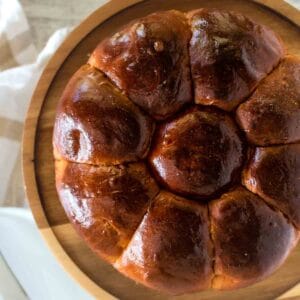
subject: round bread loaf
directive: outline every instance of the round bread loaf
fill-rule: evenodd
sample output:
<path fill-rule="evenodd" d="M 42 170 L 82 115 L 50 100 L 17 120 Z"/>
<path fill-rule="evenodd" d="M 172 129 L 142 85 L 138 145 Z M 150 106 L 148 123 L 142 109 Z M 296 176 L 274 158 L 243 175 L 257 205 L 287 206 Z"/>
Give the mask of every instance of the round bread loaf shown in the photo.
<path fill-rule="evenodd" d="M 243 287 L 261 280 L 274 272 L 285 260 L 299 240 L 300 219 L 300 58 L 286 54 L 281 41 L 272 30 L 238 13 L 211 9 L 200 9 L 186 13 L 175 11 L 157 12 L 132 22 L 111 37 L 101 41 L 88 60 L 71 78 L 58 104 L 53 137 L 57 192 L 67 215 L 77 231 L 92 250 L 126 276 L 151 288 L 170 294 L 179 294 L 212 288 L 222 290 Z"/>

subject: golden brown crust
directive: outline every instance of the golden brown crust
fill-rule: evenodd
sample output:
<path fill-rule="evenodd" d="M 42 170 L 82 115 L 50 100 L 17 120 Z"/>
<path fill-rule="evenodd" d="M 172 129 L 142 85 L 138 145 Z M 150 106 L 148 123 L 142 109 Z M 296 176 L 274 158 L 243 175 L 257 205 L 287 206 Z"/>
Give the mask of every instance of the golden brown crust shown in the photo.
<path fill-rule="evenodd" d="M 267 148 L 250 148 L 248 160 L 245 156 L 247 139 L 235 124 L 235 116 L 249 141 L 258 145 L 299 142 L 300 133 L 300 76 L 299 59 L 286 56 L 277 69 L 259 85 L 261 80 L 277 65 L 283 55 L 282 43 L 271 30 L 255 23 L 240 14 L 212 9 L 200 9 L 186 14 L 176 11 L 158 12 L 132 22 L 112 37 L 101 42 L 91 55 L 89 62 L 76 72 L 67 85 L 58 105 L 53 137 L 57 190 L 62 204 L 71 222 L 92 250 L 125 275 L 149 287 L 171 294 L 179 294 L 211 288 L 220 289 L 238 288 L 260 280 L 274 271 L 285 259 L 298 240 L 299 233 L 292 224 L 300 229 L 300 144 Z M 162 186 L 179 195 L 160 189 L 147 168 L 147 163 Z M 258 89 L 238 110 L 237 114 L 231 111 L 249 96 L 258 84 Z M 243 183 L 249 190 L 241 187 L 241 174 L 244 163 Z M 194 83 L 195 102 L 193 98 L 192 83 Z M 156 122 L 158 127 L 152 140 Z"/>
<path fill-rule="evenodd" d="M 87 65 L 84 65 L 75 73 L 66 87 L 58 105 L 53 138 L 54 146 L 56 155 L 75 162 L 95 164 L 116 164 L 128 161 L 134 161 L 143 158 L 147 154 L 155 124 L 144 114 L 125 96 L 106 79 L 103 74 L 94 68 Z"/>
<path fill-rule="evenodd" d="M 192 93 L 188 52 L 188 44 L 191 33 L 183 13 L 176 11 L 165 11 L 152 14 L 133 22 L 112 37 L 101 42 L 95 50 L 90 58 L 89 63 L 103 71 L 118 87 L 126 92 L 131 100 L 141 107 L 151 115 L 157 119 L 164 119 L 175 112 L 187 103 L 192 101 Z"/>
<path fill-rule="evenodd" d="M 117 269 L 126 275 L 150 287 L 172 294 L 177 294 L 194 291 L 210 287 L 212 276 L 212 248 L 209 236 L 209 223 L 207 211 L 207 207 L 184 199 L 167 192 L 161 192 L 155 199 L 124 253 L 115 265 Z"/>
<path fill-rule="evenodd" d="M 278 63 L 283 54 L 283 48 L 281 42 L 272 31 L 264 26 L 256 24 L 246 17 L 238 13 L 211 9 L 200 9 L 187 13 L 192 30 L 192 38 L 190 44 L 190 54 L 192 74 L 195 90 L 195 102 L 206 105 L 214 105 L 227 111 L 231 110 L 235 107 L 251 93 L 260 80 L 264 78 Z"/>
<path fill-rule="evenodd" d="M 81 235 L 88 243 L 91 248 L 103 258 L 112 262 L 119 256 L 128 243 L 146 211 L 151 199 L 153 199 L 159 190 L 155 182 L 151 177 L 143 163 L 134 163 L 127 166 L 115 166 L 105 167 L 74 163 L 63 161 L 56 161 L 56 184 L 59 197 L 70 220 Z"/>
<path fill-rule="evenodd" d="M 193 196 L 201 198 L 206 197 L 211 197 L 236 180 L 243 162 L 243 146 L 237 128 L 228 115 L 222 112 L 201 107 L 196 107 L 191 109 L 169 122 L 162 124 L 160 127 L 152 149 L 149 155 L 149 159 L 153 170 L 163 184 L 173 191 L 180 194 Z"/>
<path fill-rule="evenodd" d="M 237 111 L 237 119 L 250 142 L 256 145 L 265 146 L 275 144 L 282 144 L 300 141 L 300 59 L 292 56 L 287 56 L 280 64 L 258 87 L 251 97 L 245 103 L 241 104 Z"/>
<path fill-rule="evenodd" d="M 251 191 L 259 195 L 272 205 L 276 207 L 286 214 L 289 218 L 298 228 L 300 231 L 300 144 L 295 144 L 293 145 L 280 146 L 272 147 L 256 148 L 247 167 L 244 172 L 243 177 L 243 184 Z"/>
<path fill-rule="evenodd" d="M 241 187 L 231 192 L 223 194 L 221 198 L 210 203 L 210 210 L 212 226 L 212 234 L 215 250 L 215 277 L 213 281 L 213 288 L 218 289 L 230 289 L 243 287 L 263 279 L 277 269 L 283 262 L 298 241 L 299 234 L 295 229 L 280 212 L 277 212 L 268 207 L 262 199 Z"/>

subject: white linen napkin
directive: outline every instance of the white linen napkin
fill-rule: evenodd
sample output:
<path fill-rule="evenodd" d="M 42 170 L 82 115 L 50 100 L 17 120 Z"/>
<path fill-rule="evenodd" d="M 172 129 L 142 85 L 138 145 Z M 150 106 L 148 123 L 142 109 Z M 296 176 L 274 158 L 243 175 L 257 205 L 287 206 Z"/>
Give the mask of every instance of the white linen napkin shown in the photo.
<path fill-rule="evenodd" d="M 27 63 L 0 72 L 0 164 L 1 168 L 0 177 L 0 206 L 26 206 L 23 183 L 21 173 L 21 161 L 20 152 L 23 123 L 31 96 L 41 73 L 50 56 L 54 53 L 58 46 L 70 30 L 66 28 L 61 29 L 54 33 L 40 54 L 36 56 L 36 51 L 31 38 L 28 24 L 22 9 L 17 0 L 0 0 L 0 70 L 5 68 L 7 64 L 11 65 L 21 63 Z M 2 60 L 8 62 L 1 65 Z"/>

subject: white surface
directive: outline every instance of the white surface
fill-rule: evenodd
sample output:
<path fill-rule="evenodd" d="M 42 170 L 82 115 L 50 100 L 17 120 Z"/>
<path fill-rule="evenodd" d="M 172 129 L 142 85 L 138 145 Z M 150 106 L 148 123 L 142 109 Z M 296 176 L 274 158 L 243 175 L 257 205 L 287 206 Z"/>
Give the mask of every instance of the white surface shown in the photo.
<path fill-rule="evenodd" d="M 10 177 L 6 175 L 11 173 L 14 166 L 11 162 L 16 160 L 19 152 L 19 146 L 20 148 L 19 142 L 5 138 L 6 137 L 0 137 L 0 164 L 1 168 L 0 177 L 1 186 L 3 186 L 4 187 L 9 185 L 9 183 Z M 0 188 L 0 199 L 4 199 L 4 197 L 6 193 L 6 189 L 1 189 L 1 187 Z M 0 88 L 0 99 L 1 97 L 1 86 Z M 7 161 L 8 158 L 10 158 L 10 161 Z M 1 99 L 0 101 L 0 108 L 1 106 Z M 1 78 L 1 74 L 0 72 L 0 76 Z"/>
<path fill-rule="evenodd" d="M 28 299 L 25 294 L 21 287 L 18 283 L 8 267 L 2 256 L 0 254 L 0 271 L 1 269 L 0 276 L 0 298 L 1 300 L 8 299 L 20 300 L 24 300 Z"/>
<path fill-rule="evenodd" d="M 30 299 L 35 300 L 80 300 L 90 300 L 92 299 L 60 266 L 49 251 L 36 228 L 31 214 L 29 210 L 20 208 L 2 208 L 0 211 L 0 250 L 10 268 Z M 0 264 L 0 299 L 10 300 L 26 299 L 24 295 L 14 281 L 12 276 L 5 269 L 5 264 Z"/>

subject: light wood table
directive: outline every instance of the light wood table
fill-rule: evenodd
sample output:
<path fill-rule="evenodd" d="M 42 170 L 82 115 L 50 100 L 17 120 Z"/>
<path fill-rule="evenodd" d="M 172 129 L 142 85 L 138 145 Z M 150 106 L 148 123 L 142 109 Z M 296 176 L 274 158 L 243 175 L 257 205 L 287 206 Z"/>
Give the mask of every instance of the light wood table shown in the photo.
<path fill-rule="evenodd" d="M 86 0 L 82 1 L 76 0 L 20 0 L 20 1 L 25 11 L 32 33 L 33 39 L 38 51 L 42 49 L 50 36 L 54 32 L 58 29 L 66 26 L 71 27 L 76 25 L 97 8 L 103 4 L 106 0 Z"/>
<path fill-rule="evenodd" d="M 50 36 L 54 32 L 58 29 L 66 26 L 71 27 L 76 25 L 102 4 L 109 0 L 37 0 L 19 0 L 23 6 L 31 28 L 33 39 L 38 51 L 42 49 Z M 287 1 L 295 6 L 300 5 L 300 0 L 289 0 Z"/>

